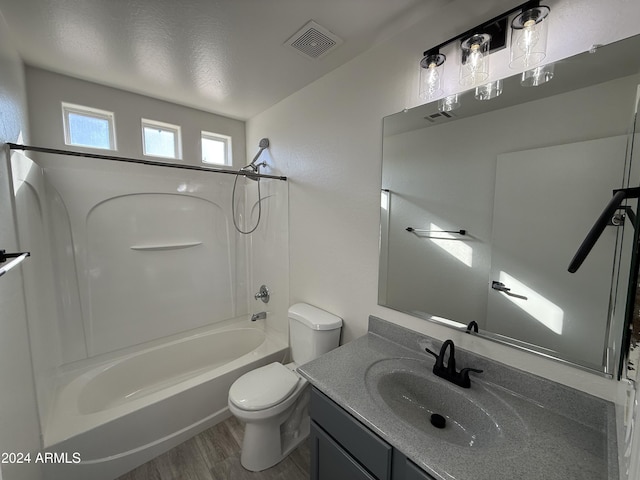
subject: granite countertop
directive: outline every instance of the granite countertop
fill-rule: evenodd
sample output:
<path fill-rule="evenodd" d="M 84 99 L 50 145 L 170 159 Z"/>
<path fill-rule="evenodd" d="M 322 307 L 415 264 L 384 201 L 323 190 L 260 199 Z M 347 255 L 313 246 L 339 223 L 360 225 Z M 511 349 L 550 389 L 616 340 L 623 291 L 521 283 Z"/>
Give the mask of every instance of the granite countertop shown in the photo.
<path fill-rule="evenodd" d="M 491 422 L 496 431 L 487 442 L 480 441 L 466 445 L 444 440 L 441 431 L 429 435 L 399 417 L 382 401 L 371 384 L 372 368 L 391 359 L 396 370 L 403 370 L 402 364 L 432 366 L 435 358 L 424 353 L 424 347 L 438 352 L 442 342 L 371 316 L 368 334 L 298 368 L 299 372 L 322 392 L 436 479 L 441 480 L 539 480 L 619 480 L 614 404 L 610 402 L 457 348 L 455 357 L 457 368 L 470 367 L 484 369 L 483 373 L 472 377 L 472 385 L 467 394 L 478 398 L 480 406 L 488 401 Z M 458 388 L 434 375 L 434 380 Z"/>

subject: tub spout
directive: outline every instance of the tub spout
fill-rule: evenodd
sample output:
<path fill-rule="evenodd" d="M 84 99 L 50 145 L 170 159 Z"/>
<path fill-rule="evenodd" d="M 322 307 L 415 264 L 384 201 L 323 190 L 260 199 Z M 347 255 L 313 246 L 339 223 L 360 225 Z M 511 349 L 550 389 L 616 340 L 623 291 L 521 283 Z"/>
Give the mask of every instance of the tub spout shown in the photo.
<path fill-rule="evenodd" d="M 251 320 L 252 321 L 260 320 L 262 319 L 266 319 L 267 315 L 267 312 L 263 311 L 252 315 Z"/>

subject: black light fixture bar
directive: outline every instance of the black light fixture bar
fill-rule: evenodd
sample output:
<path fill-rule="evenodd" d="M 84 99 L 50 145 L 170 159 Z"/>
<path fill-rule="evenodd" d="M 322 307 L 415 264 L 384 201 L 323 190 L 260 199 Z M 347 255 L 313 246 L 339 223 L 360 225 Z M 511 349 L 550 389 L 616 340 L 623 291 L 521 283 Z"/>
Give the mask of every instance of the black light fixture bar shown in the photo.
<path fill-rule="evenodd" d="M 493 38 L 490 47 L 490 51 L 495 51 L 505 47 L 506 43 L 506 35 L 508 30 L 507 21 L 509 16 L 516 12 L 540 5 L 539 0 L 535 0 L 523 3 L 481 24 L 451 38 L 425 51 L 423 57 L 433 52 L 437 52 L 443 47 L 457 40 L 463 40 L 477 33 L 488 33 L 497 38 L 501 38 L 496 32 L 504 31 L 503 40 L 496 45 Z"/>

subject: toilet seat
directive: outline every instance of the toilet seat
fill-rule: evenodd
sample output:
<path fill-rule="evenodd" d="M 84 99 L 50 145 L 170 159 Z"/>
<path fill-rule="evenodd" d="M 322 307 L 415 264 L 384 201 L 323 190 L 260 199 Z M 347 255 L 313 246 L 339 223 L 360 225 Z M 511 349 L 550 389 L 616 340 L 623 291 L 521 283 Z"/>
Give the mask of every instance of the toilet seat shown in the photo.
<path fill-rule="evenodd" d="M 237 407 L 243 410 L 252 411 L 267 409 L 281 402 L 291 395 L 300 380 L 299 376 L 281 363 L 275 362 L 246 373 L 233 383 L 229 392 L 229 400 Z"/>

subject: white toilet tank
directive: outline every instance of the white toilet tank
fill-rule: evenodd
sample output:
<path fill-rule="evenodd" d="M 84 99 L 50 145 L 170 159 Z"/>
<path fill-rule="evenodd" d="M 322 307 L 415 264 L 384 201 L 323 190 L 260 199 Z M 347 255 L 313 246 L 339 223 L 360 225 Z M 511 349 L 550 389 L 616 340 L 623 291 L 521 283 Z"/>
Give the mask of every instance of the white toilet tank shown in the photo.
<path fill-rule="evenodd" d="M 291 306 L 288 312 L 290 331 L 290 342 L 292 353 L 292 360 L 298 365 L 302 365 L 339 346 L 342 319 L 328 312 L 305 303 L 299 303 Z"/>

